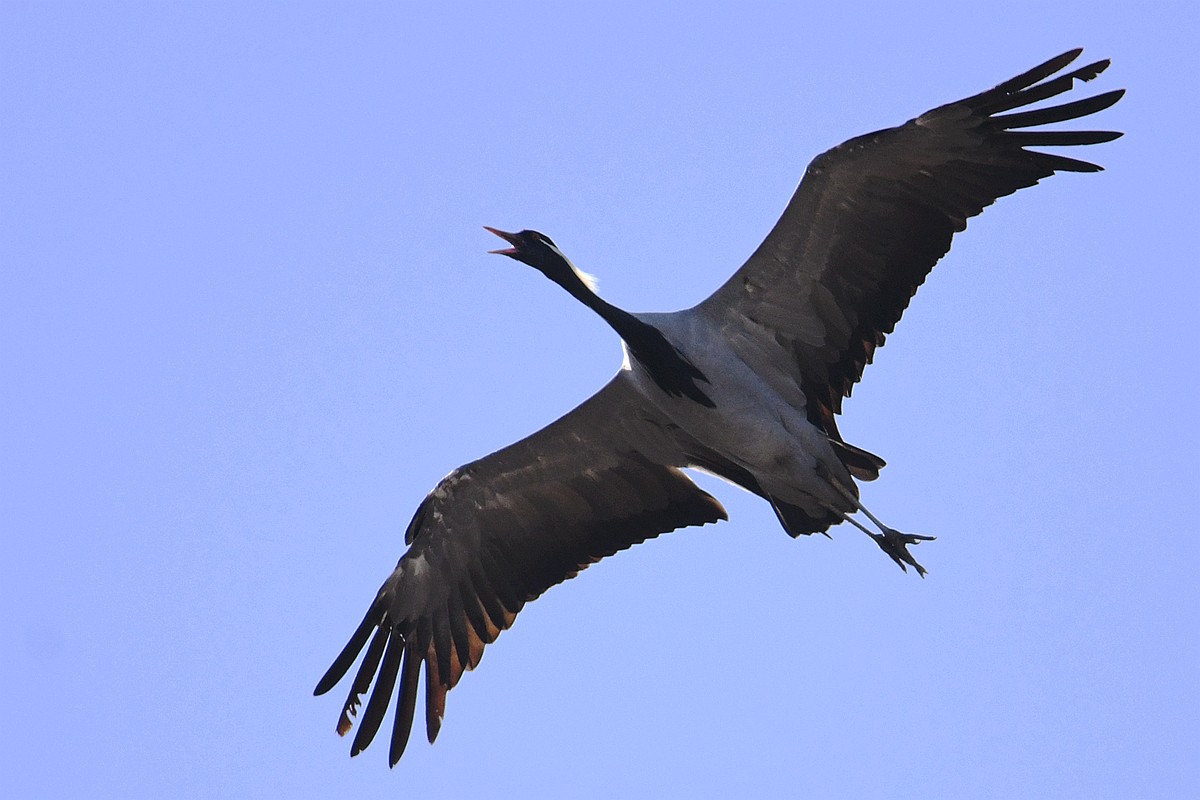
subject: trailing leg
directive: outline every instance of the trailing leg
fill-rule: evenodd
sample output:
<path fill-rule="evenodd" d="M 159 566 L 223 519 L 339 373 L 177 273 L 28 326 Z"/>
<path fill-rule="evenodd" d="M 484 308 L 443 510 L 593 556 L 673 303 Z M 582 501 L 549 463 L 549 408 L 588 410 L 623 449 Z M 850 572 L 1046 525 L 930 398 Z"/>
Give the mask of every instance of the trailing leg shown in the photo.
<path fill-rule="evenodd" d="M 848 513 L 830 507 L 830 510 L 839 514 L 843 520 L 849 522 L 872 538 L 878 545 L 903 571 L 907 572 L 907 566 L 912 566 L 922 578 L 927 574 L 925 568 L 919 564 L 907 549 L 908 545 L 916 545 L 923 541 L 933 540 L 937 537 L 914 534 L 902 533 L 884 524 L 863 505 L 855 492 L 831 475 L 826 474 L 825 477 L 832 486 L 849 501 L 856 510 L 861 512 L 880 529 L 880 533 L 873 532 Z"/>

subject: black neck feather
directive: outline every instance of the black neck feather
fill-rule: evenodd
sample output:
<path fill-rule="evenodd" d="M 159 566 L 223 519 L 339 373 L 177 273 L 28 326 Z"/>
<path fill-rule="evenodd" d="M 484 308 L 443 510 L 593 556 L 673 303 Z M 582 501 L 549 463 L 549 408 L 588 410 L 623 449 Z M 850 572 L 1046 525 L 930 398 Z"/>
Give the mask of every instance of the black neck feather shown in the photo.
<path fill-rule="evenodd" d="M 594 311 L 614 329 L 625 343 L 631 356 L 645 368 L 659 388 L 672 397 L 686 397 L 707 407 L 714 407 L 714 402 L 699 388 L 698 383 L 709 383 L 707 377 L 681 353 L 658 329 L 600 298 L 572 270 L 570 277 L 558 282 L 573 296 Z"/>

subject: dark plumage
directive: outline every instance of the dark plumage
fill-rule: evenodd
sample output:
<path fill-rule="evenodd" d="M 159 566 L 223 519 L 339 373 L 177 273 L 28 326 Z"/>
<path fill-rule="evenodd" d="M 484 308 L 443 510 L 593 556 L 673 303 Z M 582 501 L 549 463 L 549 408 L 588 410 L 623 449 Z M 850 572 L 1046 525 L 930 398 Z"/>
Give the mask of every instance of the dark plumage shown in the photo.
<path fill-rule="evenodd" d="M 405 534 L 408 550 L 382 586 L 359 627 L 315 689 L 322 695 L 340 681 L 366 646 L 336 729 L 345 735 L 365 693 L 374 684 L 351 749 L 352 756 L 371 744 L 393 692 L 398 696 L 389 763 L 401 758 L 414 717 L 419 674 L 424 664 L 426 727 L 431 743 L 440 729 L 446 694 L 528 601 L 607 555 L 678 528 L 726 519 L 721 503 L 690 481 L 680 468 L 702 466 L 768 499 L 788 534 L 812 534 L 846 520 L 868 533 L 897 564 L 924 572 L 907 547 L 929 538 L 888 529 L 860 504 L 855 480 L 876 479 L 884 460 L 841 440 L 835 421 L 843 402 L 935 263 L 948 251 L 953 234 L 993 201 L 1059 171 L 1097 172 L 1095 164 L 1026 148 L 1101 143 L 1121 135 L 1105 131 L 1046 131 L 1037 127 L 1095 114 L 1120 100 L 1121 90 L 1047 108 L 1017 111 L 1095 77 L 1109 65 L 1105 60 L 1054 77 L 1081 54 L 1075 49 L 976 96 L 933 109 L 903 125 L 852 139 L 814 159 L 778 223 L 748 261 L 714 294 L 694 308 L 672 314 L 630 314 L 600 299 L 552 241 L 536 231 L 496 232 L 512 246 L 498 252 L 535 267 L 606 320 L 621 337 L 627 352 L 627 365 L 591 399 L 538 433 L 451 473 L 421 503 Z M 880 530 L 876 533 L 850 515 L 861 510 Z"/>

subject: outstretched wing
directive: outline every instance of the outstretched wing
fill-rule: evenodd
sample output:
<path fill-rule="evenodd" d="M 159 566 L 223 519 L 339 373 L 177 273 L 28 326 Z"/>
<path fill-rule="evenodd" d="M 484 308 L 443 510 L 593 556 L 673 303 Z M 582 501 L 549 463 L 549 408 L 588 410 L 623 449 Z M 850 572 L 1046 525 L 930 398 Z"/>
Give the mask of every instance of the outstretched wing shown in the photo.
<path fill-rule="evenodd" d="M 1075 49 L 980 94 L 929 111 L 903 125 L 852 139 L 814 159 L 779 221 L 749 260 L 716 292 L 696 308 L 726 330 L 731 342 L 747 339 L 765 348 L 781 346 L 793 359 L 808 404 L 809 419 L 837 439 L 834 417 L 841 405 L 935 263 L 949 250 L 953 233 L 963 230 L 967 220 L 1001 197 L 1033 184 L 1057 171 L 1092 172 L 1102 167 L 1059 155 L 1030 151 L 1027 147 L 1096 144 L 1117 138 L 1121 133 L 1102 131 L 1019 130 L 1083 117 L 1112 106 L 1124 94 L 1122 89 L 1048 108 L 1006 113 L 1068 91 L 1077 79 L 1088 81 L 1108 68 L 1106 59 L 1051 78 L 1081 54 Z"/>
<path fill-rule="evenodd" d="M 414 716 L 419 670 L 425 664 L 427 736 L 432 743 L 440 728 L 447 690 L 480 661 L 484 647 L 510 626 L 523 605 L 601 558 L 668 531 L 727 518 L 719 502 L 696 486 L 676 467 L 688 461 L 673 438 L 622 370 L 603 390 L 547 428 L 498 452 L 457 469 L 438 484 L 419 507 L 405 534 L 409 549 L 379 591 L 363 621 L 314 691 L 323 695 L 341 680 L 370 639 L 338 724 L 339 735 L 349 731 L 362 695 L 375 683 L 351 749 L 353 756 L 368 746 L 377 731 L 399 677 L 390 761 L 394 766 L 405 748 Z"/>

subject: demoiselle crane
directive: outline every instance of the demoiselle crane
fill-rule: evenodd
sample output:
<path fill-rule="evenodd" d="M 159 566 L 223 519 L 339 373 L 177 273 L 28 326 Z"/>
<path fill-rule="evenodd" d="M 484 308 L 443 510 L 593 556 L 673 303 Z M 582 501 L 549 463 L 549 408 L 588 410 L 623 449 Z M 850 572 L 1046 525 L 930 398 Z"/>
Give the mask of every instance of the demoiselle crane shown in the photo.
<path fill-rule="evenodd" d="M 835 421 L 847 396 L 933 266 L 949 249 L 953 234 L 994 201 L 1060 171 L 1095 172 L 1099 165 L 1027 147 L 1098 144 L 1121 136 L 1118 132 L 1044 130 L 1040 126 L 1092 115 L 1118 102 L 1122 89 L 1051 107 L 1022 110 L 1096 77 L 1110 65 L 1106 59 L 1064 73 L 1082 51 L 1072 50 L 982 93 L 931 110 L 900 126 L 851 139 L 816 158 L 769 236 L 723 286 L 696 307 L 672 313 L 628 313 L 602 300 L 550 238 L 533 230 L 511 233 L 488 228 L 511 246 L 494 251 L 534 267 L 604 319 L 621 338 L 626 358 L 616 377 L 582 405 L 528 438 L 453 471 L 422 501 L 404 535 L 409 548 L 380 589 L 360 625 L 315 689 L 319 696 L 337 685 L 366 646 L 336 728 L 341 735 L 350 730 L 362 697 L 374 684 L 350 752 L 366 749 L 376 734 L 392 694 L 398 696 L 388 762 L 394 766 L 404 751 L 414 718 L 420 669 L 424 663 L 426 730 L 433 743 L 442 721 L 447 693 L 529 601 L 604 557 L 668 531 L 727 519 L 723 505 L 692 482 L 680 468 L 695 467 L 715 473 L 767 500 L 790 536 L 820 533 L 845 520 L 865 531 L 903 569 L 925 574 L 907 547 L 932 537 L 896 532 L 863 507 L 855 481 L 876 479 L 884 460 L 842 440 Z"/>

